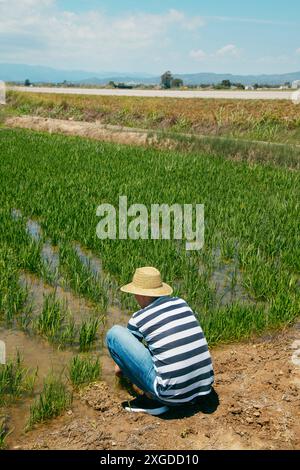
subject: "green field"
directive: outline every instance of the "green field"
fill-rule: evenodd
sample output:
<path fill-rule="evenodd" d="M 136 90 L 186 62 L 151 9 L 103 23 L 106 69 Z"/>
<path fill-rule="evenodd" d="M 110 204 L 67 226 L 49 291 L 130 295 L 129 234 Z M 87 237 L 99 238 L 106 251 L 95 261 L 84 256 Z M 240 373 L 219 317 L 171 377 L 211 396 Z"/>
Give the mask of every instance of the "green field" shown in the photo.
<path fill-rule="evenodd" d="M 20 272 L 31 272 L 54 286 L 58 276 L 62 277 L 71 290 L 88 299 L 98 308 L 98 316 L 103 315 L 110 304 L 119 300 L 123 308 L 135 308 L 133 302 L 118 292 L 117 286 L 130 280 L 136 267 L 150 264 L 160 269 L 165 280 L 176 287 L 176 294 L 186 299 L 197 314 L 210 344 L 239 340 L 272 328 L 290 324 L 299 316 L 300 297 L 299 286 L 300 257 L 299 226 L 300 183 L 299 172 L 280 167 L 227 160 L 217 156 L 212 157 L 198 152 L 182 153 L 101 143 L 79 138 L 45 134 L 22 130 L 10 130 L 1 128 L 0 133 L 0 185 L 1 189 L 0 312 L 2 320 L 11 325 L 24 325 L 24 309 L 28 292 L 17 283 Z M 100 241 L 96 235 L 97 218 L 96 209 L 99 204 L 106 202 L 118 207 L 120 194 L 128 196 L 128 204 L 144 203 L 150 211 L 150 204 L 205 204 L 205 245 L 202 251 L 186 252 L 185 241 L 115 240 Z M 54 275 L 40 255 L 42 244 L 49 240 L 59 253 L 59 267 Z M 90 266 L 85 266 L 74 248 L 76 242 L 101 260 L 102 272 L 95 274 Z M 28 218 L 39 223 L 42 229 L 41 239 L 35 240 L 25 231 Z M 73 338 L 72 322 L 65 325 L 59 321 L 53 337 Z M 92 318 L 89 325 L 81 325 L 83 332 L 78 341 L 94 342 Z M 12 210 L 19 210 L 23 217 L 12 217 Z"/>

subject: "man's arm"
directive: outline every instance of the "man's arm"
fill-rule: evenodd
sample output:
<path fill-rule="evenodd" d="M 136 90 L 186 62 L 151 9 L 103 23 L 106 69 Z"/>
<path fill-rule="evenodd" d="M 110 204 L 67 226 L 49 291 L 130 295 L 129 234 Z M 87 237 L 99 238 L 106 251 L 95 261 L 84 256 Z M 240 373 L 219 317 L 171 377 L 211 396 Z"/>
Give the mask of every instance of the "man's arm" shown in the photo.
<path fill-rule="evenodd" d="M 140 332 L 135 321 L 134 317 L 131 317 L 131 318 L 128 323 L 127 327 L 130 332 L 140 341 L 142 341 L 144 338 L 143 334 Z"/>

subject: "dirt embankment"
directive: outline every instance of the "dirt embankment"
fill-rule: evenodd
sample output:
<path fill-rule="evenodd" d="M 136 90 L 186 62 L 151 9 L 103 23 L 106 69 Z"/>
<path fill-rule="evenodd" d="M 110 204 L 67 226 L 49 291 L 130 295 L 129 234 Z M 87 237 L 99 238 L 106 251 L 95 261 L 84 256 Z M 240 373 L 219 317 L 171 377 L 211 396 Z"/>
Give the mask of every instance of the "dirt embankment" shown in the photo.
<path fill-rule="evenodd" d="M 121 144 L 146 146 L 147 145 L 158 145 L 158 138 L 156 134 L 150 137 L 148 131 L 137 129 L 123 127 L 119 126 L 105 125 L 98 122 L 87 122 L 68 120 L 45 118 L 34 116 L 24 116 L 20 117 L 10 117 L 6 119 L 5 123 L 7 127 L 25 128 L 40 131 L 45 131 L 51 133 L 61 133 L 67 135 L 74 135 L 87 138 Z M 164 146 L 167 146 L 172 142 L 168 139 L 164 141 Z"/>
<path fill-rule="evenodd" d="M 11 443 L 10 448 L 27 449 L 128 449 L 166 450 L 181 449 L 300 449 L 300 322 L 293 327 L 283 332 L 269 335 L 251 342 L 225 346 L 212 351 L 216 377 L 214 398 L 201 406 L 182 408 L 159 417 L 153 417 L 142 414 L 126 413 L 121 407 L 122 400 L 131 399 L 128 393 L 104 382 L 95 383 L 84 389 L 76 398 L 71 409 L 66 414 L 46 425 L 39 426 L 34 430 L 19 438 L 18 442 Z"/>
<path fill-rule="evenodd" d="M 104 124 L 99 121 L 94 122 L 76 121 L 71 118 L 67 120 L 47 118 L 36 116 L 15 116 L 6 118 L 5 125 L 9 128 L 22 128 L 53 133 L 82 137 L 106 142 L 156 148 L 163 150 L 190 152 L 202 152 L 213 156 L 220 155 L 231 160 L 253 163 L 270 164 L 295 170 L 300 168 L 300 145 L 288 146 L 284 143 L 248 140 L 223 136 L 212 136 L 181 133 L 182 134 L 167 134 L 160 131 L 140 129 Z"/>

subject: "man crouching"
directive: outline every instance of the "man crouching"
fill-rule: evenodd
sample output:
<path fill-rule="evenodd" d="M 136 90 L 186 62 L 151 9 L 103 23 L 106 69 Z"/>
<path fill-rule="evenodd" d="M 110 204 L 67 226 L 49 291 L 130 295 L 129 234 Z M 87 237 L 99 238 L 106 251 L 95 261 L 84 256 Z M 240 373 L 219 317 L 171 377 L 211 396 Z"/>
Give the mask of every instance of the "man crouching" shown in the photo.
<path fill-rule="evenodd" d="M 127 328 L 116 325 L 109 330 L 106 337 L 107 346 L 112 357 L 116 364 L 116 375 L 123 375 L 144 392 L 144 395 L 134 399 L 123 407 L 128 411 L 148 413 L 152 415 L 159 415 L 168 411 L 170 406 L 177 406 L 196 403 L 199 397 L 210 394 L 214 380 L 213 366 L 206 339 L 199 323 L 190 307 L 183 299 L 171 296 L 173 289 L 168 285 L 162 282 L 160 272 L 151 266 L 136 269 L 132 282 L 120 288 L 124 292 L 134 294 L 141 309 L 134 313 L 128 323 Z"/>

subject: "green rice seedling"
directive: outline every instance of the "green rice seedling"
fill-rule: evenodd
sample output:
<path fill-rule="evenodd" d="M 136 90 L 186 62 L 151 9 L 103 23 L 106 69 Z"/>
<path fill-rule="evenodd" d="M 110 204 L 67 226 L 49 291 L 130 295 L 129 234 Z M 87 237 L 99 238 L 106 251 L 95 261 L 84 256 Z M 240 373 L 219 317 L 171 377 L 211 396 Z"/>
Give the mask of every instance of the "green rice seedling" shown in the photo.
<path fill-rule="evenodd" d="M 66 347 L 66 345 L 72 346 L 75 342 L 76 338 L 78 334 L 78 329 L 74 320 L 71 316 L 64 325 L 59 337 L 58 341 L 61 347 Z"/>
<path fill-rule="evenodd" d="M 32 318 L 33 304 L 31 303 L 32 304 L 25 305 L 21 312 L 18 314 L 17 319 L 17 324 L 18 326 L 22 331 L 26 332 L 30 331 L 32 324 Z"/>
<path fill-rule="evenodd" d="M 100 320 L 91 318 L 90 320 L 84 321 L 82 323 L 79 332 L 79 347 L 80 351 L 86 351 L 90 350 L 92 346 L 96 339 L 97 332 L 100 322 Z"/>
<path fill-rule="evenodd" d="M 67 389 L 66 385 L 60 380 L 52 376 L 50 376 L 45 380 L 42 391 L 39 396 L 31 406 L 30 409 L 30 416 L 27 425 L 27 430 L 31 429 L 34 425 L 51 419 L 60 415 L 71 406 L 73 397 L 72 395 Z"/>
<path fill-rule="evenodd" d="M 6 449 L 6 441 L 8 437 L 12 432 L 12 431 L 13 430 L 9 431 L 7 423 L 5 417 L 0 417 L 0 450 L 2 450 Z"/>
<path fill-rule="evenodd" d="M 106 311 L 108 303 L 108 295 L 105 287 L 105 283 L 88 268 L 90 267 L 83 264 L 73 247 L 63 243 L 60 247 L 60 257 L 63 275 L 66 277 L 67 282 L 74 291 L 90 299 L 94 302 L 104 311 Z"/>
<path fill-rule="evenodd" d="M 42 311 L 36 319 L 34 323 L 34 328 L 38 334 L 44 336 L 51 341 L 55 342 L 60 334 L 64 319 L 65 306 L 62 305 L 56 298 L 55 292 L 45 295 Z"/>
<path fill-rule="evenodd" d="M 236 266 L 235 265 L 233 272 L 231 273 L 230 280 L 230 287 L 232 295 L 233 295 L 238 282 L 238 270 Z"/>
<path fill-rule="evenodd" d="M 46 282 L 53 283 L 53 275 L 47 265 L 41 257 L 42 240 L 36 236 L 33 238 L 28 231 L 26 218 L 22 216 L 21 212 L 6 206 L 8 201 L 4 201 L 4 210 L 1 211 L 1 226 L 0 241 L 3 245 L 5 244 L 12 250 L 17 261 L 15 263 L 17 268 L 31 272 L 38 275 L 43 278 Z"/>
<path fill-rule="evenodd" d="M 74 358 L 70 361 L 69 370 L 69 376 L 72 383 L 75 388 L 77 388 L 83 385 L 94 381 L 100 378 L 101 372 L 101 368 L 99 358 L 86 357 L 81 357 L 77 355 L 73 357 Z"/>
<path fill-rule="evenodd" d="M 208 341 L 211 346 L 213 346 L 219 343 L 226 343 L 235 341 L 250 337 L 251 335 L 261 333 L 267 325 L 267 316 L 263 306 L 242 306 L 238 304 L 233 304 L 226 308 L 221 307 L 217 310 L 207 315 L 198 315 L 199 320 L 206 335 Z"/>
<path fill-rule="evenodd" d="M 35 332 L 45 337 L 51 342 L 56 344 L 60 347 L 64 347 L 73 345 L 78 334 L 78 329 L 72 316 L 70 311 L 68 309 L 67 304 L 57 299 L 55 291 L 44 296 L 44 301 L 42 311 L 33 323 L 33 328 Z"/>
<path fill-rule="evenodd" d="M 19 284 L 19 274 L 17 261 L 12 249 L 5 245 L 0 250 L 0 319 L 4 320 L 9 326 L 13 323 L 19 312 L 26 304 L 28 293 L 27 289 L 23 287 Z"/>
<path fill-rule="evenodd" d="M 37 369 L 34 373 L 30 373 L 29 369 L 23 366 L 23 362 L 19 352 L 17 353 L 16 359 L 8 361 L 7 364 L 0 365 L 0 406 L 8 402 L 14 401 L 24 394 L 32 393 L 37 375 Z"/>
<path fill-rule="evenodd" d="M 294 323 L 297 318 L 299 318 L 300 304 L 300 299 L 299 295 L 286 296 L 286 292 L 283 290 L 281 290 L 272 301 L 268 313 L 268 324 L 270 328 L 277 328 L 281 327 L 285 325 L 290 325 Z"/>

